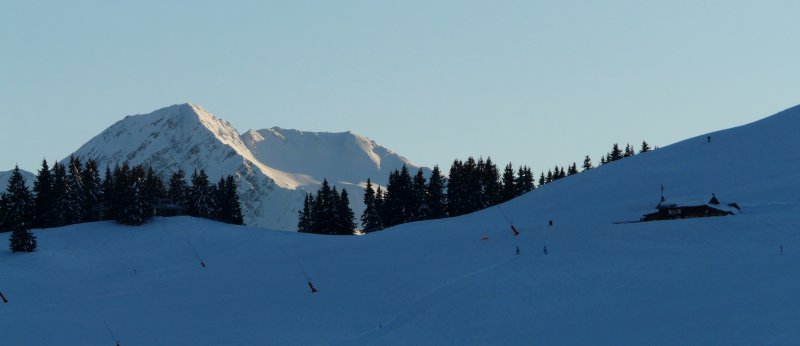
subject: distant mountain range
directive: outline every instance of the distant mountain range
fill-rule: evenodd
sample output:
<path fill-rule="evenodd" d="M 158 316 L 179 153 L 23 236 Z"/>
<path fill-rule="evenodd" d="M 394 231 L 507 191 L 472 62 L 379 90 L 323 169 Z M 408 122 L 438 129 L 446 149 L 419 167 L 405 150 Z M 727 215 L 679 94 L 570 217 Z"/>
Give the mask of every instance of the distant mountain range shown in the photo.
<path fill-rule="evenodd" d="M 194 170 L 204 169 L 213 183 L 226 175 L 232 175 L 237 179 L 245 223 L 252 226 L 282 230 L 296 230 L 297 213 L 307 192 L 316 192 L 324 178 L 337 187 L 347 189 L 351 196 L 351 206 L 358 217 L 363 209 L 362 188 L 368 177 L 378 184 L 384 185 L 390 173 L 405 164 L 412 173 L 421 168 L 405 158 L 379 145 L 369 138 L 349 132 L 339 133 L 311 132 L 274 128 L 245 131 L 242 135 L 228 122 L 193 104 L 179 104 L 160 109 L 148 114 L 127 116 L 111 126 L 79 148 L 73 155 L 84 160 L 92 157 L 102 170 L 122 163 L 150 165 L 163 179 L 179 169 L 185 170 L 188 179 Z M 429 169 L 423 169 L 429 175 Z"/>

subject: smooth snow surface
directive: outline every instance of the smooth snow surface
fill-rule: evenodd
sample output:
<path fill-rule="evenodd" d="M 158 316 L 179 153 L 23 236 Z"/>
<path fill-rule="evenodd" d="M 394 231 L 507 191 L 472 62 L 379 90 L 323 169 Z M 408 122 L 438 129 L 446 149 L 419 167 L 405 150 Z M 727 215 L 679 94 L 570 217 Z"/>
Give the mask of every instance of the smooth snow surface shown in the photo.
<path fill-rule="evenodd" d="M 498 207 L 457 218 L 407 224 L 362 237 L 322 236 L 231 226 L 186 217 L 157 218 L 143 227 L 129 227 L 103 222 L 36 231 L 41 249 L 33 254 L 0 253 L 0 289 L 11 302 L 0 305 L 0 345 L 115 345 L 104 324 L 108 324 L 122 345 L 725 345 L 795 345 L 800 339 L 800 277 L 796 266 L 800 257 L 799 152 L 793 145 L 800 130 L 800 109 L 793 109 L 753 124 L 712 134 L 711 144 L 704 135 L 557 181 Z M 722 203 L 737 202 L 743 210 L 736 216 L 619 224 L 613 222 L 637 220 L 658 204 L 661 184 L 666 197 L 679 198 L 716 195 Z M 304 274 L 309 276 L 320 292 L 310 294 Z M 503 214 L 515 224 L 522 234 L 515 238 Z"/>
<path fill-rule="evenodd" d="M 318 133 L 274 128 L 267 130 L 249 130 L 241 135 L 232 125 L 194 104 L 180 104 L 160 109 L 148 114 L 125 117 L 79 148 L 73 155 L 83 159 L 94 158 L 101 169 L 123 163 L 151 165 L 156 173 L 166 180 L 172 172 L 183 169 L 189 178 L 195 170 L 204 169 L 214 184 L 221 176 L 232 175 L 237 179 L 245 223 L 252 226 L 284 230 L 296 230 L 297 216 L 306 192 L 316 193 L 324 178 L 337 187 L 348 189 L 355 214 L 360 215 L 363 210 L 363 185 L 369 177 L 378 184 L 385 184 L 390 172 L 406 164 L 413 173 L 420 168 L 406 159 L 362 136 L 351 133 Z"/>

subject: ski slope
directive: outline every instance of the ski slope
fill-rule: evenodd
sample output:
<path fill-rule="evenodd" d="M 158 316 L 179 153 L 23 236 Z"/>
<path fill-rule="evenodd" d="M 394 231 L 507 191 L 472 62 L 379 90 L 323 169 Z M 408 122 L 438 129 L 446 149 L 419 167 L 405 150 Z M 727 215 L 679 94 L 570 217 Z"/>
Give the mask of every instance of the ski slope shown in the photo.
<path fill-rule="evenodd" d="M 319 236 L 233 226 L 187 217 L 157 218 L 143 227 L 130 227 L 103 222 L 36 231 L 41 249 L 33 254 L 0 253 L 0 290 L 10 301 L 0 305 L 0 345 L 113 345 L 117 338 L 121 345 L 532 345 L 573 344 L 612 345 L 794 345 L 800 338 L 800 277 L 796 268 L 800 255 L 800 183 L 796 178 L 800 153 L 792 145 L 800 129 L 800 108 L 794 108 L 752 124 L 711 134 L 711 144 L 704 135 L 554 182 L 505 204 L 462 217 L 408 224 L 360 237 Z M 663 184 L 667 198 L 717 197 L 724 203 L 737 202 L 743 210 L 736 216 L 622 224 L 654 210 Z M 320 292 L 311 294 L 305 280 L 308 275 Z M 514 238 L 506 217 L 522 232 Z"/>

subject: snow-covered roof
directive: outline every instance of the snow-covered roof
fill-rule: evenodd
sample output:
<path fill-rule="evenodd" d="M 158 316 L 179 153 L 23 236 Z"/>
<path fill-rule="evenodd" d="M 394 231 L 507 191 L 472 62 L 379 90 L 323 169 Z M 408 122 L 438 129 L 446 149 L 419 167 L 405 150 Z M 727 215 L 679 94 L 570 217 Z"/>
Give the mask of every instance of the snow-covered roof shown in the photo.
<path fill-rule="evenodd" d="M 693 206 L 701 206 L 705 205 L 723 211 L 734 213 L 738 213 L 739 209 L 728 204 L 734 203 L 733 202 L 721 200 L 718 196 L 717 200 L 721 203 L 717 204 L 709 204 L 713 195 L 707 197 L 693 196 L 667 197 L 657 205 L 656 209 Z"/>

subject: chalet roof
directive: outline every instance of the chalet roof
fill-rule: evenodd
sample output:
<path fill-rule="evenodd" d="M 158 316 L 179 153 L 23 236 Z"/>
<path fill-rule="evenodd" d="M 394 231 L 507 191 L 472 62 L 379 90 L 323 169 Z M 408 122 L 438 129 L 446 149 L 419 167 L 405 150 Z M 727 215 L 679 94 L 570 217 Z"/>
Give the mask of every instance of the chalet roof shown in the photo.
<path fill-rule="evenodd" d="M 719 210 L 737 214 L 740 209 L 729 204 L 736 204 L 734 203 L 720 201 L 713 193 L 711 198 L 707 197 L 693 196 L 669 197 L 660 202 L 656 207 L 656 209 L 666 209 L 679 207 L 706 206 Z M 715 199 L 720 204 L 711 204 Z"/>

